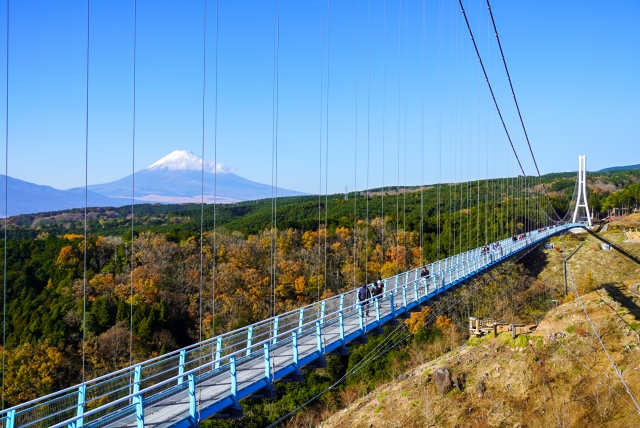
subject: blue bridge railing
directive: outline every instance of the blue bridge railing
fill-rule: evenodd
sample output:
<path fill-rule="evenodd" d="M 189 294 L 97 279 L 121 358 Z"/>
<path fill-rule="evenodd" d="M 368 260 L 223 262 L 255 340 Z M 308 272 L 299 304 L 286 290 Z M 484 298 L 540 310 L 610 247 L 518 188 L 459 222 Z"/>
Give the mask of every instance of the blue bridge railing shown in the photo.
<path fill-rule="evenodd" d="M 175 426 L 196 426 L 198 420 L 223 416 L 232 417 L 241 415 L 240 399 L 251 397 L 269 397 L 274 395 L 273 383 L 277 381 L 296 381 L 302 378 L 301 368 L 308 365 L 322 366 L 325 355 L 347 353 L 347 344 L 397 318 L 417 309 L 431 299 L 492 266 L 554 235 L 583 224 L 562 225 L 530 232 L 522 239 L 514 240 L 510 238 L 499 241 L 499 246 L 480 247 L 427 265 L 431 275 L 420 278 L 420 267 L 383 280 L 385 287 L 384 293 L 371 301 L 369 309 L 358 303 L 358 290 L 353 290 L 143 362 L 13 407 L 0 412 L 0 421 L 4 427 L 40 427 Z"/>

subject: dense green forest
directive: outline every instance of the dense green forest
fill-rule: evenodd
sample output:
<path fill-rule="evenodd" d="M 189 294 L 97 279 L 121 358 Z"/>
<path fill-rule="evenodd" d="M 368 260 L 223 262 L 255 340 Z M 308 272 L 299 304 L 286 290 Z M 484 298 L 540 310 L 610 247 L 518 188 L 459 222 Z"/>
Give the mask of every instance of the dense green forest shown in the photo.
<path fill-rule="evenodd" d="M 135 205 L 132 228 L 131 207 L 89 209 L 87 227 L 88 240 L 84 239 L 84 209 L 8 218 L 6 250 L 6 339 L 5 404 L 13 405 L 79 382 L 81 376 L 83 337 L 88 379 L 128 365 L 131 358 L 137 362 L 267 317 L 272 311 L 281 312 L 353 288 L 363 281 L 372 281 L 478 245 L 547 224 L 546 213 L 567 211 L 575 185 L 574 173 L 545 175 L 541 182 L 520 177 L 404 189 L 390 188 L 340 195 L 283 198 L 278 200 L 277 229 L 272 227 L 272 200 L 203 207 L 199 205 Z M 591 204 L 597 212 L 631 196 L 637 202 L 640 171 L 589 174 Z M 275 253 L 276 282 L 271 284 L 271 262 Z M 271 308 L 269 296 L 273 287 L 276 295 L 276 308 Z M 341 370 L 337 365 L 327 379 L 318 380 L 319 386 Z M 550 197 L 553 208 L 548 204 L 545 193 Z M 215 320 L 212 303 L 215 294 Z"/>

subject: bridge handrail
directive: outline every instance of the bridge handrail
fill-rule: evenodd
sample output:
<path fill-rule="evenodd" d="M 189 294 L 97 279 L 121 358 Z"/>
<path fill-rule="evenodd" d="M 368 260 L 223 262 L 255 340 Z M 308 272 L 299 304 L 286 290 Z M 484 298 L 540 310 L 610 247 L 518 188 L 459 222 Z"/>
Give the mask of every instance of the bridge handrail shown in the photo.
<path fill-rule="evenodd" d="M 170 378 L 166 379 L 139 391 L 120 398 L 110 402 L 104 405 L 79 415 L 52 426 L 52 428 L 58 428 L 66 426 L 77 420 L 90 416 L 110 407 L 143 395 L 169 383 L 174 382 L 189 375 L 203 370 L 223 361 L 241 354 L 246 354 L 247 348 L 233 352 L 233 353 L 214 360 Z M 292 331 L 317 324 L 321 320 L 316 320 L 301 325 L 294 329 L 281 333 L 273 337 L 251 345 L 249 349 L 263 345 L 281 336 L 289 336 Z M 362 305 L 362 303 L 356 303 L 345 307 L 335 312 L 323 315 L 326 317 L 344 312 Z M 397 285 L 394 289 L 385 291 L 382 296 L 390 295 L 399 288 L 407 288 L 408 282 L 401 285 Z M 519 241 L 508 243 L 508 247 L 514 248 L 522 245 L 523 247 L 527 245 L 528 239 L 521 243 Z M 433 275 L 438 275 L 435 273 L 431 275 L 412 280 L 422 282 L 427 281 Z M 484 264 L 485 265 L 492 263 L 492 261 Z M 437 272 L 442 272 L 443 268 Z M 456 263 L 464 263 L 464 261 Z M 543 234 L 548 236 L 548 233 Z"/>
<path fill-rule="evenodd" d="M 166 379 L 139 391 L 109 402 L 102 406 L 96 408 L 52 426 L 51 428 L 63 427 L 68 425 L 79 419 L 90 416 L 103 410 L 103 407 L 110 407 L 129 400 L 137 396 L 143 395 L 157 388 L 176 381 L 189 375 L 200 371 L 221 362 L 246 353 L 247 349 L 245 348 L 219 358 L 170 378 Z M 251 345 L 250 349 L 273 341 L 273 339 L 287 336 L 287 340 L 291 336 L 291 332 L 299 329 L 315 325 L 321 321 L 317 320 L 303 324 L 293 329 L 279 334 L 273 337 Z M 354 303 L 339 310 L 325 315 L 325 318 L 334 315 L 346 312 L 363 305 L 360 303 Z M 408 286 L 402 283 L 392 290 L 385 291 L 384 293 L 389 295 L 399 288 Z M 278 345 L 287 343 L 284 342 L 277 342 Z M 419 279 L 413 281 L 421 281 Z"/>
<path fill-rule="evenodd" d="M 145 391 L 150 391 L 173 380 L 179 379 L 205 367 L 227 360 L 240 354 L 247 354 L 247 351 L 269 342 L 275 341 L 279 338 L 290 335 L 292 331 L 306 328 L 328 318 L 357 307 L 361 304 L 357 302 L 353 304 L 345 306 L 341 309 L 336 311 L 327 313 L 322 316 L 316 313 L 316 319 L 305 323 L 299 324 L 295 327 L 255 343 L 214 360 L 150 386 L 135 394 L 131 394 L 127 397 L 138 395 Z M 249 327 L 273 323 L 275 318 L 298 313 L 303 309 L 320 306 L 321 301 L 281 314 L 276 317 L 272 317 L 242 328 L 242 330 L 235 330 L 216 337 L 183 348 L 164 355 L 153 358 L 145 361 L 90 380 L 85 385 L 90 382 L 93 387 L 98 386 L 98 382 L 109 378 L 113 379 L 117 374 L 130 373 L 137 367 L 149 367 L 149 363 L 155 363 L 162 359 L 167 360 L 177 355 L 182 351 L 188 350 L 192 351 L 210 344 L 222 338 L 237 335 L 249 329 Z M 452 270 L 455 264 L 451 263 L 447 266 L 447 260 L 453 261 L 454 257 L 458 257 L 457 261 L 455 265 L 463 264 L 471 259 L 481 258 L 485 253 L 478 254 L 478 249 L 472 249 L 460 254 L 443 259 L 437 262 L 445 262 L 444 267 L 435 272 L 436 261 L 431 263 L 433 272 L 428 276 L 424 277 L 416 278 L 400 284 L 401 277 L 407 278 L 407 272 L 419 271 L 420 267 L 389 277 L 385 281 L 396 278 L 396 286 L 390 290 L 385 290 L 382 296 L 383 299 L 402 288 L 406 288 L 411 282 L 419 281 L 421 282 L 428 281 L 434 276 L 440 276 L 445 275 L 446 270 Z M 49 398 L 58 397 L 67 392 L 73 391 L 74 395 L 77 394 L 79 385 L 75 385 L 45 396 L 23 403 L 0 412 L 0 415 L 5 415 L 8 411 L 21 409 L 31 404 L 44 401 Z M 507 254 L 511 253 L 511 249 L 515 247 L 527 245 L 528 240 L 523 242 L 519 241 L 511 242 L 509 238 L 496 242 L 507 241 Z M 356 292 L 358 290 L 351 290 L 328 299 L 324 300 L 325 304 Z M 95 409 L 97 411 L 100 409 L 120 403 L 123 399 L 117 399 Z M 467 254 L 471 255 L 475 253 L 473 257 L 459 259 L 460 255 Z M 552 231 L 545 227 L 544 235 L 547 235 Z M 139 380 L 142 381 L 147 380 L 158 375 L 158 373 L 153 376 Z M 160 373 L 165 373 L 170 370 L 177 368 L 177 365 L 169 369 Z M 492 263 L 490 262 L 483 262 L 482 266 Z M 83 416 L 88 416 L 90 412 L 86 412 Z M 536 230 L 535 235 L 539 235 Z M 80 416 L 74 420 L 81 418 Z"/>

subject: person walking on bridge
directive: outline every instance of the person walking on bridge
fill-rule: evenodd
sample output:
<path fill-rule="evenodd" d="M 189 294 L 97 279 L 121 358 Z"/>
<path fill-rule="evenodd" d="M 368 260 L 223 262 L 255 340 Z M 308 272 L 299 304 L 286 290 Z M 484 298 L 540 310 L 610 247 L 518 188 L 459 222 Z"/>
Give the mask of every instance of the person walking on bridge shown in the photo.
<path fill-rule="evenodd" d="M 371 298 L 371 293 L 367 285 L 368 284 L 363 284 L 360 288 L 358 294 L 358 299 L 362 307 L 362 310 L 365 311 L 365 316 L 369 317 L 369 301 Z"/>

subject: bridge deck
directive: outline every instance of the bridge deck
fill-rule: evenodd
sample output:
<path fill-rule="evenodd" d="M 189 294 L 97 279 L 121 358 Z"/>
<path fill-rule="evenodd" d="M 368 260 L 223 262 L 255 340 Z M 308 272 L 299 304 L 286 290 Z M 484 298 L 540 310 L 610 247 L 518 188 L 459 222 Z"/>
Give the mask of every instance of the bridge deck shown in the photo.
<path fill-rule="evenodd" d="M 530 233 L 527 238 L 515 241 L 510 238 L 500 241 L 500 247 L 488 249 L 477 248 L 428 265 L 431 275 L 420 279 L 419 268 L 385 279 L 385 293 L 370 303 L 369 316 L 364 316 L 366 311 L 356 300 L 356 290 L 280 315 L 166 355 L 139 364 L 12 408 L 0 413 L 0 419 L 6 427 L 22 426 L 163 427 L 195 426 L 197 419 L 204 419 L 238 407 L 238 401 L 262 392 L 276 381 L 299 375 L 299 369 L 333 352 L 339 352 L 351 341 L 403 314 L 407 313 L 473 276 L 553 235 L 581 225 L 569 224 Z"/>

